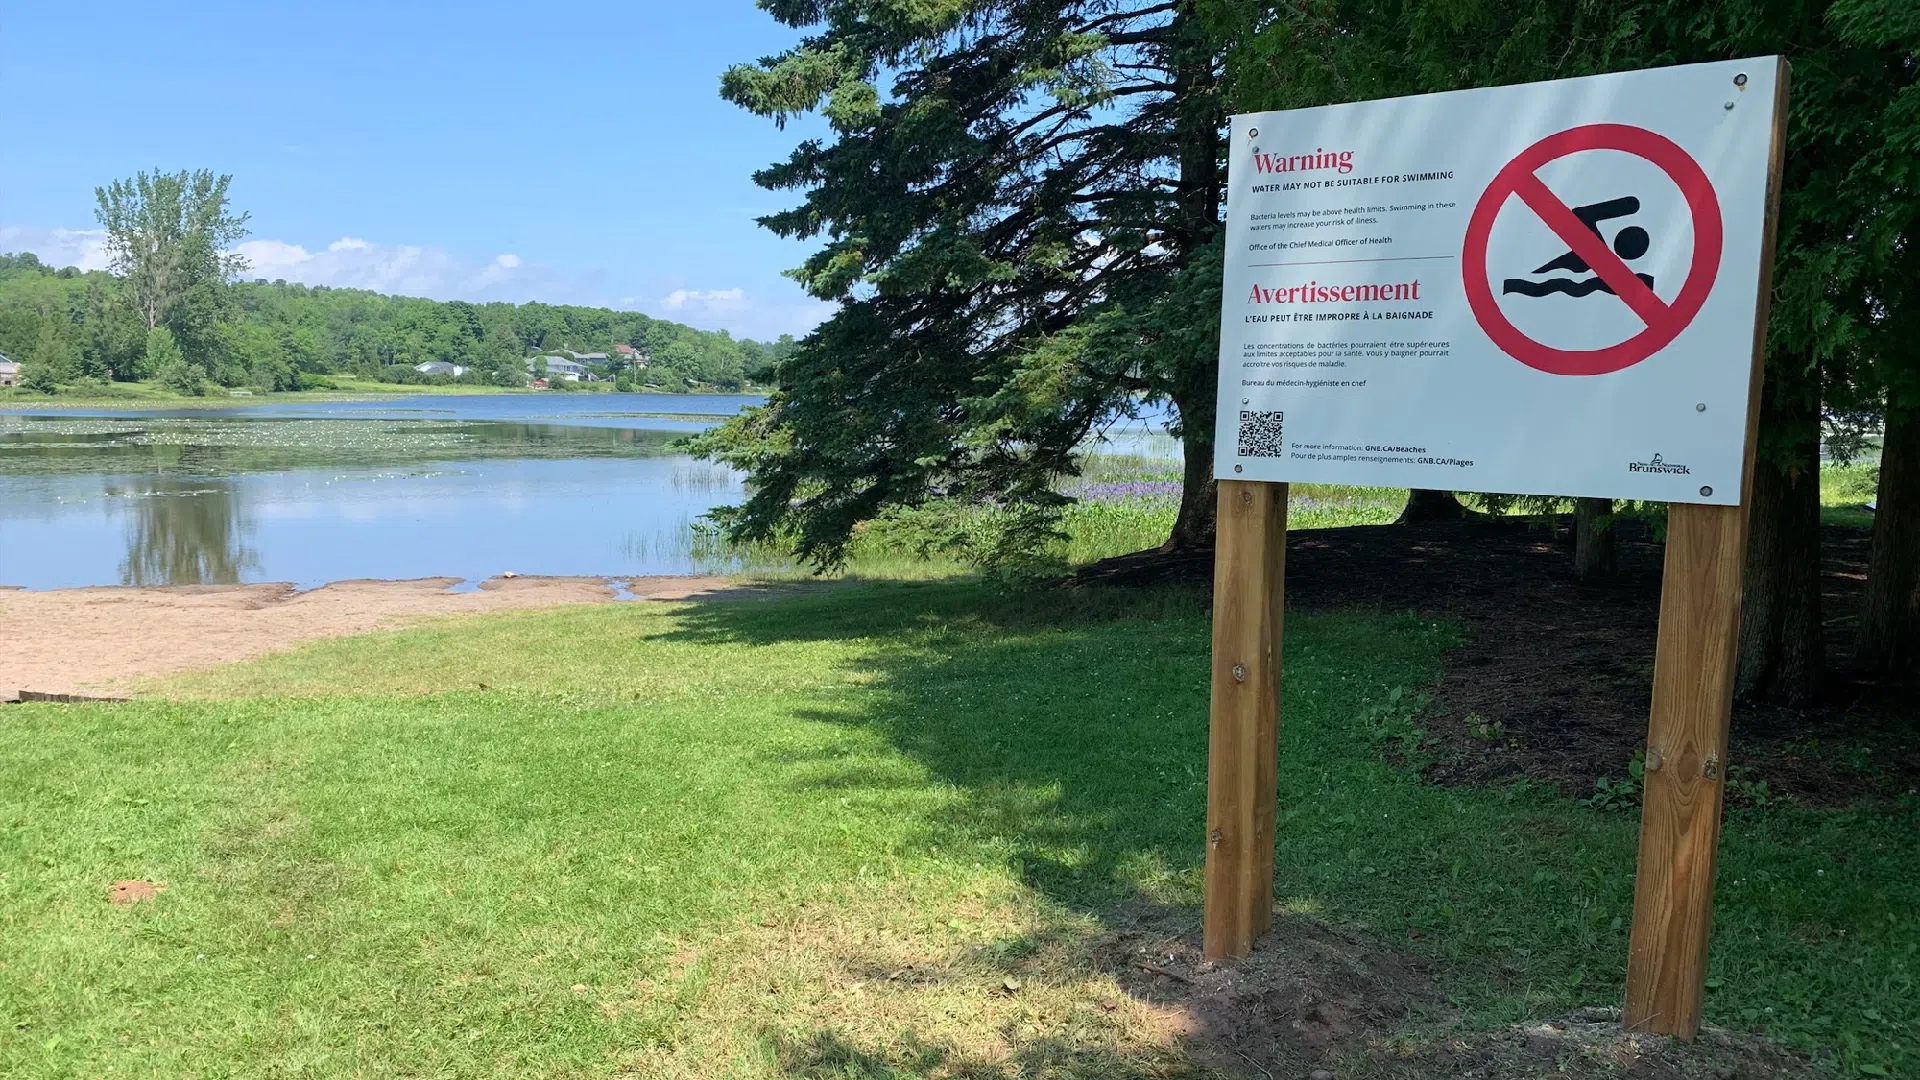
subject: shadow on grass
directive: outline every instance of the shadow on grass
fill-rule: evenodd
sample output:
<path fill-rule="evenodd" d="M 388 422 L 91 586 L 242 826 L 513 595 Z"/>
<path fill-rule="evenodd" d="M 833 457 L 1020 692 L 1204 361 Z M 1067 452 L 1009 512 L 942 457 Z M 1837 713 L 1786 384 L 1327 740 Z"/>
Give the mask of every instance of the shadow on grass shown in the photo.
<path fill-rule="evenodd" d="M 1126 908 L 1146 900 L 1193 922 L 1200 898 L 1205 803 L 1209 637 L 1205 597 L 1193 590 L 1086 589 L 1006 595 L 969 583 L 853 587 L 773 605 L 695 605 L 667 638 L 749 644 L 834 640 L 856 643 L 857 685 L 821 691 L 808 717 L 874 734 L 918 765 L 948 797 L 923 803 L 907 845 L 1008 869 L 1042 898 L 1120 933 Z M 1470 790 L 1426 785 L 1384 760 L 1420 758 L 1423 698 L 1456 631 L 1409 615 L 1289 612 L 1282 723 L 1277 864 L 1280 909 L 1425 960 L 1453 1023 L 1479 1030 L 1621 1001 L 1637 829 L 1632 815 L 1588 811 L 1536 785 Z M 1908 977 L 1886 949 L 1908 949 L 1906 925 L 1888 917 L 1886 890 L 1912 864 L 1896 824 L 1843 815 L 1733 819 L 1722 849 L 1709 1020 L 1759 1028 L 1807 1047 L 1836 1044 L 1829 1017 L 1872 1007 L 1907 1012 L 1896 993 L 1862 992 L 1861 965 L 1889 987 Z M 1845 955 L 1813 957 L 1780 931 L 1809 921 L 1847 926 Z M 1853 1023 L 1850 1038 L 1872 1039 L 1862 1061 L 1905 1060 L 1896 1040 Z M 817 760 L 805 783 L 856 786 L 863 780 Z M 1884 864 L 1871 875 L 1840 872 L 1847 859 Z"/>
<path fill-rule="evenodd" d="M 1198 905 L 1205 812 L 1209 645 L 1207 598 L 1196 590 L 1053 589 L 1011 595 L 970 583 L 850 587 L 777 605 L 702 604 L 691 608 L 668 639 L 755 644 L 827 640 L 868 641 L 855 663 L 866 678 L 856 690 L 824 695 L 807 718 L 876 732 L 954 794 L 916 839 L 928 847 L 975 850 L 979 859 L 1006 863 L 1031 887 L 1055 902 L 1097 917 L 1141 897 L 1178 906 Z M 1321 614 L 1297 620 L 1288 647 L 1286 726 L 1290 732 L 1346 732 L 1331 739 L 1282 737 L 1295 791 L 1326 783 L 1358 745 L 1370 768 L 1381 770 L 1358 731 L 1362 718 L 1378 726 L 1381 702 L 1416 700 L 1409 690 L 1432 678 L 1438 654 L 1451 638 L 1438 626 L 1409 619 Z M 808 772 L 811 785 L 853 787 L 869 781 L 820 761 Z M 1365 797 L 1350 783 L 1343 798 Z"/>
<path fill-rule="evenodd" d="M 1204 598 L 1193 592 L 1079 593 L 1009 596 L 968 584 L 851 587 L 777 606 L 705 604 L 692 609 L 672 637 L 751 644 L 840 639 L 871 641 L 856 664 L 869 679 L 859 692 L 826 697 L 806 718 L 875 731 L 959 796 L 927 823 L 926 846 L 976 848 L 1012 864 L 1027 883 L 1058 902 L 1093 913 L 1153 886 L 1158 892 L 1199 867 L 1204 813 L 1207 668 Z M 815 763 L 808 782 L 823 787 L 862 787 L 869 778 L 835 773 L 830 761 Z M 1189 881 L 1175 890 L 1184 900 L 1198 899 Z"/>

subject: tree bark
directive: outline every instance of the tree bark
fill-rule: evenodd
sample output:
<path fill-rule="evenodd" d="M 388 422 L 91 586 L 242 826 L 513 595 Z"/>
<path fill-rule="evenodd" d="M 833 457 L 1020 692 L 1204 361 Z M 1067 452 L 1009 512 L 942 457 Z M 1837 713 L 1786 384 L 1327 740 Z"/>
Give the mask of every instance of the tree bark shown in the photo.
<path fill-rule="evenodd" d="M 1575 509 L 1575 576 L 1582 581 L 1598 581 L 1612 576 L 1616 566 L 1616 551 L 1613 524 L 1614 505 L 1612 499 L 1592 498 L 1578 498 Z"/>
<path fill-rule="evenodd" d="M 1184 464 L 1180 507 L 1171 534 L 1160 550 L 1169 552 L 1213 546 L 1215 539 L 1217 484 L 1214 474 L 1213 409 L 1193 399 L 1193 395 L 1205 393 L 1212 388 L 1196 388 L 1174 400 L 1181 416 L 1182 443 Z"/>
<path fill-rule="evenodd" d="M 1898 407 L 1890 402 L 1885 423 L 1869 571 L 1860 622 L 1856 661 L 1862 669 L 1876 673 L 1892 673 L 1920 662 L 1920 407 Z"/>
<path fill-rule="evenodd" d="M 1463 519 L 1465 513 L 1464 508 L 1452 492 L 1446 490 L 1412 489 L 1405 505 L 1396 523 L 1405 524 L 1428 521 L 1450 521 Z"/>
<path fill-rule="evenodd" d="M 1770 383 L 1762 398 L 1761 423 L 1764 451 L 1755 465 L 1735 695 L 1744 700 L 1804 705 L 1816 698 L 1824 675 L 1820 581 L 1819 428 L 1817 404 L 1809 400 L 1780 401 Z"/>
<path fill-rule="evenodd" d="M 1223 108 L 1217 86 L 1217 46 L 1201 25 L 1190 0 L 1176 4 L 1172 31 L 1174 60 L 1175 138 L 1178 147 L 1177 218 L 1168 238 L 1190 265 L 1208 245 L 1220 227 Z M 1217 341 L 1181 367 L 1170 395 L 1179 411 L 1184 461 L 1181 505 L 1163 552 L 1209 547 L 1214 543 L 1217 483 L 1213 474 Z"/>
<path fill-rule="evenodd" d="M 1174 137 L 1178 148 L 1178 178 L 1175 196 L 1179 212 L 1175 235 L 1170 238 L 1185 259 L 1192 260 L 1220 228 L 1220 207 L 1224 183 L 1222 173 L 1222 107 L 1216 84 L 1217 46 L 1199 23 L 1191 1 L 1178 7 L 1173 28 L 1178 39 L 1173 75 L 1173 94 L 1176 112 Z"/>

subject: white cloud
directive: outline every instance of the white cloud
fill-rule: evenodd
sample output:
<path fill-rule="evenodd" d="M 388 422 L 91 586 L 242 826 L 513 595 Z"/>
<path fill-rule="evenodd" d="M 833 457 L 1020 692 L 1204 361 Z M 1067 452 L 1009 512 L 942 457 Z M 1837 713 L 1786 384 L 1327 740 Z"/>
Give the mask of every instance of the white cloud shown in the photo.
<path fill-rule="evenodd" d="M 250 268 L 243 276 L 252 278 L 283 279 L 314 285 L 366 289 L 378 292 L 445 299 L 521 300 L 534 298 L 527 289 L 515 285 L 539 285 L 542 274 L 525 275 L 533 280 L 519 282 L 521 263 L 516 256 L 502 256 L 480 265 L 441 248 L 373 243 L 358 237 L 339 237 L 320 251 L 310 251 L 305 246 L 274 240 L 248 240 L 233 250 L 248 260 Z"/>
<path fill-rule="evenodd" d="M 771 340 L 784 333 L 804 335 L 833 312 L 834 306 L 798 294 L 798 289 L 788 285 L 769 297 L 740 287 L 690 289 L 671 279 L 655 279 L 651 290 L 623 297 L 609 287 L 609 271 L 601 266 L 566 272 L 507 251 L 484 259 L 458 255 L 442 247 L 382 243 L 347 234 L 316 251 L 301 244 L 273 239 L 249 239 L 233 249 L 250 263 L 242 276 L 448 300 L 543 302 L 620 307 L 710 330 L 725 329 L 740 337 Z M 104 231 L 0 226 L 0 251 L 31 251 L 54 266 L 75 265 L 86 271 L 107 268 Z"/>
<path fill-rule="evenodd" d="M 107 269 L 106 234 L 100 229 L 78 230 L 56 228 L 0 227 L 0 252 L 33 252 L 44 262 L 57 268 L 75 266 L 84 271 Z"/>
<path fill-rule="evenodd" d="M 690 309 L 712 313 L 738 309 L 745 300 L 744 290 L 740 288 L 699 290 L 676 289 L 661 300 L 661 304 L 668 310 L 680 311 Z"/>
<path fill-rule="evenodd" d="M 511 272 L 521 267 L 521 260 L 517 255 L 506 253 L 498 256 L 481 272 L 478 283 L 483 286 L 491 286 L 505 283 L 511 279 Z"/>
<path fill-rule="evenodd" d="M 725 329 L 738 336 L 770 341 L 783 334 L 804 335 L 833 313 L 835 305 L 805 297 L 770 298 L 751 294 L 741 287 L 702 289 L 677 288 L 653 301 L 638 297 L 623 297 L 618 306 L 639 309 L 658 317 L 685 323 L 703 329 Z"/>

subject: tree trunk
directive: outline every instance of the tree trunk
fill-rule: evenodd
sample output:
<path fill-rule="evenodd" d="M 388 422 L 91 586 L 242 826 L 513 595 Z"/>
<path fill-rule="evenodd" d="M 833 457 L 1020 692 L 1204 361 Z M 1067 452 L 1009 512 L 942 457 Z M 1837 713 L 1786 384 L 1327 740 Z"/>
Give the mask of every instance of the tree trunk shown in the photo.
<path fill-rule="evenodd" d="M 1900 408 L 1890 402 L 1885 424 L 1870 562 L 1859 630 L 1857 661 L 1864 670 L 1889 674 L 1920 661 L 1920 407 Z"/>
<path fill-rule="evenodd" d="M 1176 111 L 1174 136 L 1178 149 L 1178 174 L 1175 193 L 1178 217 L 1170 239 L 1182 256 L 1191 261 L 1220 228 L 1220 204 L 1224 183 L 1221 166 L 1223 158 L 1221 129 L 1225 119 L 1217 89 L 1216 46 L 1194 14 L 1191 0 L 1178 8 L 1173 27 L 1174 33 L 1173 98 Z"/>
<path fill-rule="evenodd" d="M 1217 484 L 1214 475 L 1213 409 L 1189 395 L 1181 395 L 1174 403 L 1180 411 L 1184 465 L 1180 507 L 1171 534 L 1160 550 L 1168 552 L 1209 547 L 1215 542 Z M 1206 394 L 1211 388 L 1193 387 L 1192 394 Z"/>
<path fill-rule="evenodd" d="M 1179 171 L 1175 195 L 1178 210 L 1168 240 L 1190 266 L 1200 257 L 1220 228 L 1220 202 L 1223 190 L 1222 105 L 1217 85 L 1217 47 L 1196 15 L 1192 0 L 1177 6 L 1173 22 L 1175 129 Z M 1179 412 L 1184 461 L 1181 505 L 1163 552 L 1208 547 L 1214 543 L 1217 489 L 1213 469 L 1217 382 L 1217 339 L 1212 339 L 1187 363 L 1181 364 L 1170 393 Z"/>
<path fill-rule="evenodd" d="M 1396 523 L 1405 524 L 1428 521 L 1450 521 L 1463 519 L 1465 513 L 1464 508 L 1452 492 L 1445 490 L 1411 489 L 1406 503 Z"/>
<path fill-rule="evenodd" d="M 1761 423 L 1764 453 L 1755 465 L 1735 691 L 1740 699 L 1803 705 L 1815 699 L 1824 675 L 1820 583 L 1819 431 L 1817 406 L 1809 401 L 1791 401 L 1783 406 L 1770 387 L 1763 393 Z"/>
<path fill-rule="evenodd" d="M 1578 498 L 1575 509 L 1575 576 L 1582 581 L 1598 581 L 1612 576 L 1616 566 L 1616 552 L 1613 525 L 1613 500 L 1600 498 Z"/>

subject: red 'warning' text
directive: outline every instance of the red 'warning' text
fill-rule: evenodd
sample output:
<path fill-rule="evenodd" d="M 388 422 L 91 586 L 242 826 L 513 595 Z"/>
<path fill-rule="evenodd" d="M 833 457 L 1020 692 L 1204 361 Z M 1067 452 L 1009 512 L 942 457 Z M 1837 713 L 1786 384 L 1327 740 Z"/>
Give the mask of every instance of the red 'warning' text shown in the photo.
<path fill-rule="evenodd" d="M 1354 151 L 1327 151 L 1317 147 L 1313 152 L 1294 155 L 1274 154 L 1255 150 L 1252 156 L 1256 171 L 1260 173 L 1283 173 L 1300 171 L 1333 170 L 1343 175 L 1352 172 Z"/>
<path fill-rule="evenodd" d="M 1248 302 L 1255 304 L 1416 301 L 1420 299 L 1420 282 L 1415 280 L 1411 282 L 1328 286 L 1319 285 L 1316 281 L 1296 286 L 1266 287 L 1254 284 Z"/>

